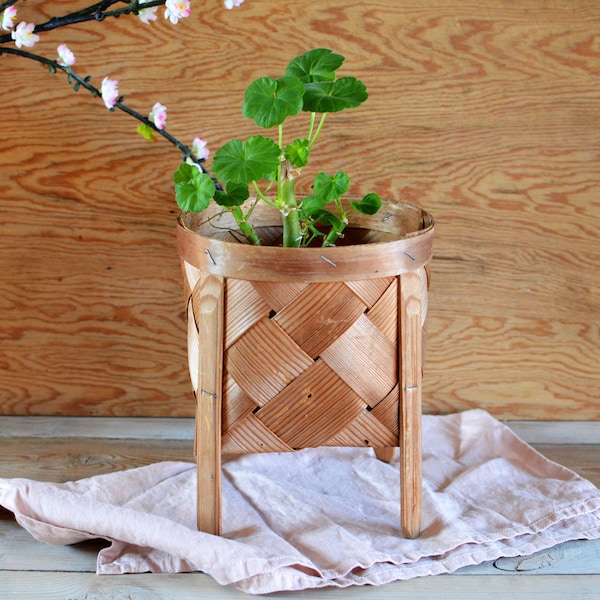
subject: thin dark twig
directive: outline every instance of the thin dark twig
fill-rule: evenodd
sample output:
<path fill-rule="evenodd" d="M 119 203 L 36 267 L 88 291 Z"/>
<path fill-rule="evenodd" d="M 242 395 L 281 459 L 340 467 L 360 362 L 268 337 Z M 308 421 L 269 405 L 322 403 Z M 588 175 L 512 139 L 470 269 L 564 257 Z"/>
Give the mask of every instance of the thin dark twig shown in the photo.
<path fill-rule="evenodd" d="M 167 0 L 149 0 L 142 5 L 139 0 L 102 0 L 77 11 L 60 16 L 51 18 L 46 22 L 35 25 L 34 31 L 38 33 L 87 21 L 101 21 L 108 17 L 116 18 L 125 14 L 138 14 L 141 10 L 164 5 Z M 64 67 L 56 61 L 32 52 L 16 48 L 0 46 L 0 54 L 10 54 L 36 61 L 47 66 L 51 72 L 63 71 L 67 75 L 69 83 L 76 82 L 73 86 L 75 90 L 82 87 L 89 91 L 93 96 L 101 97 L 101 91 L 89 82 L 91 77 L 82 77 L 69 67 Z M 203 165 L 204 159 L 198 159 L 193 156 L 191 149 L 164 129 L 159 129 L 151 120 L 124 103 L 121 96 L 111 110 L 117 109 L 132 116 L 168 141 L 183 153 L 183 160 L 190 159 L 199 166 L 202 172 L 209 173 Z M 18 0 L 6 0 L 0 3 L 0 13 L 10 6 L 16 4 Z M 13 41 L 10 33 L 0 36 L 0 44 L 5 44 Z M 222 190 L 222 186 L 211 173 L 211 176 L 217 189 Z M 110 10 L 115 4 L 127 4 L 126 7 Z"/>
<path fill-rule="evenodd" d="M 3 54 L 10 54 L 33 60 L 45 65 L 53 72 L 61 71 L 66 74 L 70 82 L 74 80 L 76 82 L 73 87 L 76 91 L 80 86 L 87 90 L 95 97 L 101 97 L 101 92 L 97 87 L 90 83 L 91 77 L 82 77 L 69 67 L 65 67 L 61 65 L 56 61 L 37 54 L 20 49 L 12 48 L 4 48 L 0 47 L 0 56 Z M 160 129 L 149 119 L 123 102 L 123 98 L 119 98 L 115 104 L 112 110 L 117 109 L 133 117 L 150 128 L 157 134 L 163 137 L 183 153 L 183 160 L 189 158 L 195 162 L 204 173 L 208 173 L 203 164 L 204 159 L 195 159 L 190 148 L 168 132 L 166 129 Z M 220 185 L 213 176 L 212 177 L 218 189 L 222 189 Z"/>
<path fill-rule="evenodd" d="M 108 17 L 113 17 L 117 18 L 122 15 L 131 14 L 138 14 L 140 10 L 154 7 L 164 5 L 167 0 L 150 0 L 146 3 L 142 5 L 138 0 L 104 0 L 101 2 L 95 3 L 85 8 L 65 15 L 52 17 L 48 21 L 41 23 L 35 25 L 34 32 L 37 33 L 44 32 L 66 26 L 89 21 L 101 21 Z M 0 6 L 0 13 L 9 6 L 15 4 L 17 0 L 8 0 Z M 0 43 L 12 42 L 12 38 L 10 33 L 0 36 Z M 114 4 L 121 4 L 125 3 L 129 5 L 120 9 L 109 10 Z"/>
<path fill-rule="evenodd" d="M 19 0 L 5 0 L 4 2 L 0 2 L 0 12 L 3 12 L 4 10 L 12 5 L 17 4 L 15 3 Z"/>

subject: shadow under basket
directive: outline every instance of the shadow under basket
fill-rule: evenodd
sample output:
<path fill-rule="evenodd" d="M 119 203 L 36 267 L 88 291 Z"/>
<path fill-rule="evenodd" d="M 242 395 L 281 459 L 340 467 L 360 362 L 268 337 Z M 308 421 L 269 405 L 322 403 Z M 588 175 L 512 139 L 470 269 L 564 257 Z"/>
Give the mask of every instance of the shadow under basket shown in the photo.
<path fill-rule="evenodd" d="M 221 455 L 288 451 L 321 446 L 373 447 L 378 458 L 391 461 L 395 447 L 400 447 L 400 523 L 405 536 L 413 538 L 419 535 L 421 515 L 421 389 L 430 264 L 434 229 L 432 216 L 410 204 L 386 201 L 375 216 L 353 213 L 343 238 L 336 247 L 295 249 L 276 246 L 281 235 L 280 213 L 265 204 L 256 206 L 251 220 L 260 237 L 269 244 L 258 247 L 244 243 L 231 216 L 215 207 L 198 214 L 181 214 L 177 225 L 178 249 L 182 262 L 188 319 L 188 348 L 190 375 L 196 398 L 196 456 L 198 468 L 198 530 L 219 535 L 221 530 Z"/>

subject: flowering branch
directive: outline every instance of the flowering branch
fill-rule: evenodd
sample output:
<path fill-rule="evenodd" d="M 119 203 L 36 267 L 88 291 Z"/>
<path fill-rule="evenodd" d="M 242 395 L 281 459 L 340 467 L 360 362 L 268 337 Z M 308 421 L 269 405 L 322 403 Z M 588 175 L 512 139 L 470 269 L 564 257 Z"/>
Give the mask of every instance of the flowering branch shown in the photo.
<path fill-rule="evenodd" d="M 102 21 L 108 17 L 113 17 L 117 18 L 122 15 L 132 14 L 137 15 L 142 11 L 160 6 L 165 5 L 166 0 L 133 0 L 103 0 L 103 1 L 93 4 L 83 9 L 61 16 L 56 16 L 43 23 L 35 24 L 34 33 L 46 32 L 58 28 L 88 21 Z M 0 13 L 11 6 L 14 6 L 18 0 L 7 0 L 0 4 Z M 11 34 L 6 34 L 0 37 L 0 43 L 4 43 L 12 41 Z M 109 10 L 113 5 L 126 3 L 129 5 L 119 9 Z"/>
<path fill-rule="evenodd" d="M 365 84 L 353 77 L 337 77 L 336 73 L 345 58 L 325 48 L 317 48 L 294 58 L 287 66 L 284 75 L 278 78 L 262 77 L 251 83 L 245 93 L 242 113 L 264 129 L 277 128 L 278 141 L 262 135 L 252 136 L 246 140 L 233 139 L 217 151 L 212 162 L 213 176 L 202 166 L 209 154 L 205 141 L 196 135 L 191 149 L 166 131 L 167 108 L 157 101 L 147 117 L 129 106 L 119 92 L 117 80 L 105 76 L 99 88 L 91 83 L 92 76 L 82 77 L 72 69 L 76 61 L 75 56 L 65 43 L 58 45 L 58 58 L 51 59 L 29 50 L 41 39 L 38 33 L 90 20 L 102 21 L 106 18 L 135 13 L 145 25 L 157 19 L 158 6 L 165 6 L 164 16 L 174 24 L 191 14 L 190 0 L 102 0 L 80 10 L 37 24 L 17 21 L 17 0 L 0 0 L 0 28 L 10 33 L 0 37 L 0 56 L 8 54 L 35 61 L 46 66 L 51 73 L 63 72 L 76 92 L 83 87 L 93 96 L 100 98 L 111 112 L 119 110 L 133 117 L 140 123 L 136 131 L 152 142 L 160 135 L 183 153 L 183 161 L 174 175 L 176 203 L 184 211 L 201 212 L 213 201 L 232 214 L 241 231 L 252 245 L 262 243 L 248 220 L 255 203 L 245 213 L 242 207 L 249 198 L 251 188 L 257 192 L 257 198 L 277 208 L 281 213 L 283 229 L 283 246 L 299 247 L 321 237 L 323 246 L 334 245 L 347 225 L 350 211 L 373 214 L 379 210 L 382 200 L 375 194 L 367 194 L 359 202 L 351 201 L 349 213 L 342 203 L 341 196 L 349 190 L 350 179 L 343 171 L 332 176 L 322 172 L 315 177 L 312 196 L 299 200 L 294 189 L 296 179 L 308 162 L 310 153 L 321 130 L 327 114 L 358 106 L 368 98 Z M 301 113 L 310 113 L 308 135 L 285 145 L 283 138 L 283 122 Z M 244 0 L 223 0 L 226 8 L 230 9 L 241 4 Z M 270 199 L 265 195 L 274 188 L 274 198 Z M 3 46 L 13 40 L 16 48 Z M 327 234 L 321 230 L 322 225 L 330 229 Z M 315 130 L 317 112 L 321 117 Z M 265 182 L 262 191 L 259 182 Z"/>
<path fill-rule="evenodd" d="M 155 104 L 147 118 L 126 104 L 118 92 L 117 81 L 105 78 L 100 89 L 90 83 L 91 76 L 82 77 L 71 68 L 75 61 L 75 56 L 64 43 L 58 47 L 59 58 L 54 60 L 21 48 L 31 48 L 40 40 L 39 33 L 87 21 L 103 21 L 105 18 L 131 14 L 138 15 L 141 21 L 147 24 L 156 18 L 156 12 L 159 6 L 165 6 L 165 16 L 174 24 L 191 13 L 189 0 L 103 0 L 80 10 L 60 16 L 56 16 L 41 24 L 21 22 L 15 26 L 17 15 L 16 5 L 18 0 L 6 0 L 0 3 L 0 28 L 10 32 L 0 37 L 0 45 L 14 41 L 16 48 L 0 46 L 0 54 L 10 54 L 33 60 L 46 66 L 53 74 L 60 70 L 67 74 L 67 79 L 75 91 L 83 87 L 96 97 L 101 97 L 108 109 L 112 111 L 117 109 L 132 116 L 140 122 L 138 132 L 150 141 L 156 141 L 156 135 L 160 135 L 182 152 L 184 161 L 195 163 L 201 172 L 207 173 L 201 163 L 205 161 L 208 155 L 206 143 L 197 136 L 191 149 L 165 130 L 167 109 L 159 103 Z M 232 8 L 241 4 L 244 0 L 224 0 L 226 8 Z M 116 4 L 126 4 L 127 6 L 112 9 Z"/>
<path fill-rule="evenodd" d="M 61 65 L 58 61 L 52 60 L 37 54 L 20 49 L 12 48 L 0 48 L 0 55 L 4 54 L 12 54 L 38 62 L 47 66 L 50 71 L 56 73 L 59 69 L 67 74 L 68 82 L 73 84 L 73 88 L 76 92 L 82 87 L 87 90 L 95 97 L 103 97 L 102 91 L 90 83 L 92 76 L 82 77 L 69 67 Z M 118 97 L 110 107 L 110 110 L 117 109 L 130 115 L 142 123 L 144 127 L 149 128 L 152 132 L 161 136 L 183 153 L 183 159 L 192 161 L 196 163 L 202 172 L 207 172 L 202 164 L 206 159 L 206 157 L 196 157 L 195 153 L 190 148 L 168 132 L 167 130 L 156 125 L 151 119 L 144 116 L 123 102 L 123 97 Z M 148 133 L 144 133 L 143 136 L 149 138 Z"/>

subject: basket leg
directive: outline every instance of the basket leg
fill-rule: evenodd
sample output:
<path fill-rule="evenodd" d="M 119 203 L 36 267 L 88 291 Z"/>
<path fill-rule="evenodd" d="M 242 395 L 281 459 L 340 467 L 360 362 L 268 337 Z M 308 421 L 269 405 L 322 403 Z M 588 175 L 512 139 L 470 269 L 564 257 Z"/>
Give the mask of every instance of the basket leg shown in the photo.
<path fill-rule="evenodd" d="M 375 447 L 374 450 L 376 458 L 384 462 L 389 463 L 393 460 L 395 449 L 394 447 Z"/>
<path fill-rule="evenodd" d="M 192 294 L 192 301 L 199 329 L 199 347 L 197 404 L 196 411 L 197 513 L 197 530 L 217 535 L 221 534 L 221 416 L 222 394 L 223 331 L 224 297 L 224 279 L 213 275 L 203 275 Z"/>
<path fill-rule="evenodd" d="M 400 275 L 399 327 L 401 391 L 400 414 L 400 451 L 401 527 L 405 536 L 411 540 L 419 536 L 421 524 L 422 500 L 422 441 L 421 420 L 422 404 L 421 399 L 422 377 L 422 329 L 421 314 L 423 289 L 421 275 L 418 270 Z"/>

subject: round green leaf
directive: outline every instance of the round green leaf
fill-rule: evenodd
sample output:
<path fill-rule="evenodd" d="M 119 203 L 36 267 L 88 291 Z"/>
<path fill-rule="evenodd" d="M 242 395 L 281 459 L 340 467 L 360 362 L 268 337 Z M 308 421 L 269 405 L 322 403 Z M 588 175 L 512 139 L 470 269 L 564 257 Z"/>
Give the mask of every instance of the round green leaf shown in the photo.
<path fill-rule="evenodd" d="M 206 209 L 214 195 L 215 191 L 215 186 L 213 181 L 209 174 L 203 173 L 197 168 L 188 164 L 182 163 L 174 175 L 176 202 L 181 210 L 187 212 L 200 212 Z"/>
<path fill-rule="evenodd" d="M 360 202 L 352 201 L 350 203 L 357 211 L 363 214 L 369 215 L 373 215 L 377 213 L 381 207 L 382 203 L 381 198 L 376 193 L 370 193 L 365 195 Z"/>
<path fill-rule="evenodd" d="M 215 154 L 212 165 L 213 170 L 218 178 L 222 181 L 240 184 L 255 181 L 266 178 L 275 172 L 279 164 L 280 150 L 278 145 L 272 140 L 263 136 L 252 136 L 245 141 L 234 139 L 222 146 Z"/>
<path fill-rule="evenodd" d="M 237 184 L 230 182 L 226 185 L 226 190 L 224 191 L 216 190 L 214 197 L 215 202 L 220 205 L 226 207 L 241 206 L 249 197 L 249 193 L 248 184 Z"/>
<path fill-rule="evenodd" d="M 303 102 L 304 86 L 300 80 L 294 77 L 283 77 L 276 80 L 269 77 L 263 77 L 253 82 L 246 90 L 243 107 L 243 115 L 255 121 L 258 126 L 269 128 L 283 123 L 288 116 L 293 116 L 302 110 Z"/>
<path fill-rule="evenodd" d="M 285 158 L 296 168 L 303 168 L 308 162 L 310 152 L 308 139 L 297 139 L 291 144 L 285 147 Z"/>
<path fill-rule="evenodd" d="M 361 81 L 353 77 L 343 77 L 333 82 L 325 82 L 313 83 L 306 85 L 303 103 L 303 111 L 322 113 L 338 112 L 344 109 L 358 106 L 368 98 L 366 87 Z"/>
<path fill-rule="evenodd" d="M 317 218 L 319 224 L 326 225 L 338 230 L 343 228 L 344 224 L 340 218 L 333 213 L 327 210 L 323 210 L 318 213 Z"/>
<path fill-rule="evenodd" d="M 321 198 L 326 202 L 334 201 L 347 192 L 350 186 L 350 181 L 348 175 L 343 172 L 339 172 L 333 177 L 332 177 L 325 173 L 321 172 L 316 177 L 313 186 L 313 188 L 315 195 Z"/>
<path fill-rule="evenodd" d="M 335 77 L 335 73 L 345 60 L 342 55 L 334 54 L 331 50 L 323 48 L 318 48 L 309 51 L 293 59 L 288 65 L 286 69 L 286 75 L 297 77 L 305 84 L 322 81 L 332 81 Z"/>
<path fill-rule="evenodd" d="M 195 172 L 199 170 L 195 167 L 183 161 L 173 175 L 173 179 L 175 183 L 188 182 L 193 179 Z"/>
<path fill-rule="evenodd" d="M 325 203 L 324 199 L 313 195 L 314 196 L 309 196 L 303 199 L 300 209 L 301 213 L 301 218 L 313 217 L 317 215 L 324 209 Z"/>

